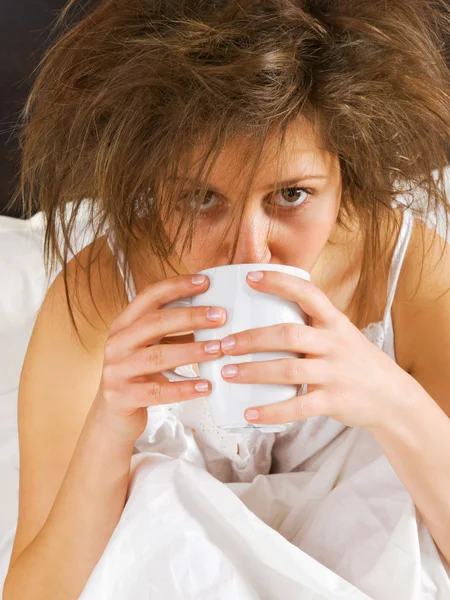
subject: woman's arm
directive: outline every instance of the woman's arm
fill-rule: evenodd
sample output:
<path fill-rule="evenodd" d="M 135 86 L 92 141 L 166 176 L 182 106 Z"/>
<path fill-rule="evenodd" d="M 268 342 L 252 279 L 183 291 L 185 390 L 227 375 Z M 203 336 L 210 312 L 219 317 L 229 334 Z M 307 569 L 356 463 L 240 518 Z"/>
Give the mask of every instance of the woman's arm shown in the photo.
<path fill-rule="evenodd" d="M 404 411 L 397 422 L 386 423 L 386 427 L 373 432 L 390 462 L 411 495 L 429 530 L 446 560 L 450 565 L 450 347 L 450 246 L 445 240 L 430 230 L 422 222 L 416 222 L 398 288 L 393 310 L 393 318 L 395 330 L 395 350 L 398 363 L 419 383 L 412 388 L 410 409 Z"/>
<path fill-rule="evenodd" d="M 395 332 L 395 351 L 398 364 L 418 382 L 450 418 L 450 245 L 420 222 L 416 222 L 402 271 L 393 307 L 393 320 Z"/>
<path fill-rule="evenodd" d="M 4 600 L 74 599 L 79 597 L 89 575 L 105 547 L 123 508 L 129 471 L 132 448 L 118 446 L 105 427 L 100 426 L 100 417 L 94 403 L 102 372 L 104 346 L 108 331 L 90 302 L 84 268 L 90 247 L 79 253 L 80 269 L 72 260 L 68 266 L 69 285 L 74 286 L 76 280 L 79 297 L 88 320 L 82 318 L 75 305 L 75 317 L 86 348 L 76 339 L 68 312 L 62 276 L 58 276 L 48 292 L 38 315 L 22 369 L 19 391 L 18 414 L 20 459 L 19 518 L 9 570 L 4 587 Z M 122 307 L 108 302 L 111 295 L 105 295 L 96 269 L 103 272 L 103 282 L 113 267 L 108 254 L 101 253 L 93 266 L 93 290 L 94 300 L 107 321 L 111 321 Z"/>
<path fill-rule="evenodd" d="M 19 520 L 10 568 L 5 587 L 5 600 L 69 600 L 78 598 L 110 538 L 124 507 L 134 444 L 146 427 L 148 406 L 185 401 L 210 394 L 211 384 L 203 379 L 169 382 L 162 372 L 190 362 L 198 363 L 221 357 L 220 349 L 203 342 L 163 345 L 157 343 L 169 334 L 222 326 L 226 319 L 224 310 L 219 318 L 207 305 L 182 308 L 165 308 L 165 304 L 208 290 L 209 280 L 203 276 L 179 275 L 150 284 L 110 321 L 103 299 L 114 299 L 113 288 L 105 285 L 105 277 L 112 271 L 105 267 L 102 278 L 94 277 L 99 294 L 91 312 L 103 321 L 103 330 L 99 322 L 95 332 L 83 337 L 90 351 L 83 350 L 75 337 L 65 302 L 61 302 L 64 290 L 61 281 L 47 296 L 36 323 L 22 374 L 19 396 L 19 441 L 21 464 Z M 86 289 L 80 291 L 80 281 L 73 278 L 71 284 L 78 283 L 77 296 L 86 299 Z"/>
<path fill-rule="evenodd" d="M 450 419 L 420 385 L 411 380 L 411 392 L 405 390 L 409 398 L 410 410 L 404 410 L 396 420 L 386 420 L 383 426 L 373 429 L 372 433 L 389 461 L 412 498 L 439 549 L 450 566 Z"/>
<path fill-rule="evenodd" d="M 133 445 L 127 447 L 118 445 L 116 436 L 105 427 L 105 420 L 94 403 L 81 434 L 68 470 L 45 524 L 33 540 L 19 555 L 11 565 L 5 584 L 3 600 L 46 600 L 53 599 L 76 600 L 82 592 L 88 579 L 101 556 L 119 520 L 125 504 Z"/>
<path fill-rule="evenodd" d="M 231 357 L 262 351 L 286 350 L 297 353 L 301 357 L 276 361 L 242 362 L 236 365 L 236 372 L 230 381 L 234 383 L 273 383 L 308 384 L 307 393 L 276 404 L 250 407 L 246 412 L 246 418 L 253 423 L 286 423 L 324 414 L 350 426 L 364 428 L 372 432 L 415 502 L 435 541 L 446 560 L 450 560 L 450 336 L 450 247 L 445 241 L 418 224 L 402 274 L 393 310 L 398 364 L 373 344 L 333 305 L 324 293 L 311 283 L 287 274 L 263 270 L 257 278 L 248 279 L 248 284 L 255 290 L 276 295 L 297 303 L 310 317 L 310 325 L 285 324 L 233 333 L 234 347 L 223 352 Z"/>

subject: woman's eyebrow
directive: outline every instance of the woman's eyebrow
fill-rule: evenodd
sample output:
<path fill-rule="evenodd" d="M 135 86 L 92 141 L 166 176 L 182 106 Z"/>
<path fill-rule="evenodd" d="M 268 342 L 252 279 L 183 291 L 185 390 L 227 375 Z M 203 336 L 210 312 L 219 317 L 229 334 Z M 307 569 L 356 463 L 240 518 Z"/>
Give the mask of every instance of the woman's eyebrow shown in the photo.
<path fill-rule="evenodd" d="M 323 180 L 328 179 L 328 176 L 324 174 L 303 174 L 294 178 L 284 181 L 279 182 L 280 187 L 293 185 L 301 181 L 312 179 L 319 179 Z M 266 187 L 267 190 L 274 189 L 276 184 L 274 183 Z"/>
<path fill-rule="evenodd" d="M 303 174 L 285 181 L 279 182 L 278 185 L 282 187 L 286 187 L 291 186 L 302 181 L 307 180 L 315 179 L 324 180 L 328 179 L 328 176 L 324 174 Z M 204 183 L 200 180 L 197 180 L 188 176 L 181 175 L 181 176 L 167 178 L 170 180 L 177 180 L 181 179 L 192 184 L 201 186 Z M 269 185 L 264 188 L 268 191 L 274 189 L 276 185 L 275 183 Z M 218 186 L 210 185 L 209 187 L 221 193 Z"/>

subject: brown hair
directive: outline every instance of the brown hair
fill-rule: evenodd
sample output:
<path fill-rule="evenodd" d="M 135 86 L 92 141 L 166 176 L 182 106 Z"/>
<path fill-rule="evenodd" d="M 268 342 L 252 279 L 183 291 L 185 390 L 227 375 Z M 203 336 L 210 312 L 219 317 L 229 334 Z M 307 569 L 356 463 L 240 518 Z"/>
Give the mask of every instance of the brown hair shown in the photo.
<path fill-rule="evenodd" d="M 46 217 L 45 258 L 48 271 L 59 263 L 65 268 L 71 248 L 70 239 L 83 199 L 91 199 L 91 220 L 98 238 L 109 225 L 127 258 L 132 239 L 145 238 L 160 261 L 168 260 L 173 248 L 162 227 L 165 218 L 176 217 L 180 225 L 188 223 L 183 249 L 189 244 L 197 215 L 188 196 L 185 203 L 168 201 L 182 198 L 181 182 L 172 179 L 180 162 L 189 160 L 191 148 L 202 146 L 205 158 L 196 175 L 199 179 L 207 163 L 211 166 L 226 141 L 237 136 L 250 141 L 255 169 L 268 133 L 279 132 L 281 149 L 287 125 L 298 117 L 306 117 L 318 133 L 325 149 L 339 157 L 343 186 L 340 225 L 350 216 L 358 218 L 366 245 L 360 279 L 353 301 L 358 303 L 361 322 L 367 308 L 366 297 L 377 271 L 369 266 L 385 263 L 387 248 L 380 233 L 380 223 L 391 222 L 394 232 L 397 222 L 391 203 L 396 194 L 424 188 L 428 210 L 443 210 L 448 215 L 448 203 L 443 185 L 443 169 L 447 165 L 450 127 L 449 77 L 445 42 L 450 31 L 447 2 L 438 0 L 103 0 L 55 42 L 45 56 L 25 107 L 22 135 L 23 161 L 19 191 L 28 214 L 38 205 Z M 58 25 L 65 23 L 76 2 L 71 0 L 61 14 Z M 67 217 L 67 203 L 73 202 Z"/>

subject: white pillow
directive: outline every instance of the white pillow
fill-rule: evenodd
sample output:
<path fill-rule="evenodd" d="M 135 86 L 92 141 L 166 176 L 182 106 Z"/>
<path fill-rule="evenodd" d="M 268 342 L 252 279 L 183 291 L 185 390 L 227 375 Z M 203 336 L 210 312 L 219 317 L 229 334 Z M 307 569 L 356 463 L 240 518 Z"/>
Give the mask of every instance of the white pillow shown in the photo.
<path fill-rule="evenodd" d="M 16 525 L 18 504 L 19 460 L 17 426 L 17 391 L 23 362 L 36 317 L 48 287 L 58 273 L 58 268 L 47 278 L 45 273 L 43 256 L 44 238 L 44 221 L 42 213 L 38 213 L 28 220 L 21 220 L 0 216 L 0 483 L 0 598 L 8 566 Z M 92 228 L 86 227 L 88 211 L 88 202 L 84 201 L 74 234 L 74 249 L 76 253 L 93 239 Z"/>

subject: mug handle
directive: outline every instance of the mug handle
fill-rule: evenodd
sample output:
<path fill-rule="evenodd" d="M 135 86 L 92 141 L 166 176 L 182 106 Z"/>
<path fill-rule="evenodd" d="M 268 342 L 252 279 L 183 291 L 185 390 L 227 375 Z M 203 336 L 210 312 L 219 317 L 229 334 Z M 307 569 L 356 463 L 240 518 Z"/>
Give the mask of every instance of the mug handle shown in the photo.
<path fill-rule="evenodd" d="M 182 381 L 197 380 L 201 378 L 199 376 L 191 377 L 184 376 L 177 373 L 171 370 L 164 370 L 160 372 L 170 381 Z M 161 308 L 183 308 L 191 306 L 192 301 L 192 297 L 185 298 L 170 302 L 162 306 Z M 155 345 L 160 344 L 159 340 Z"/>

